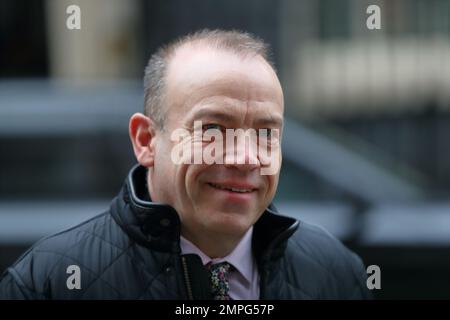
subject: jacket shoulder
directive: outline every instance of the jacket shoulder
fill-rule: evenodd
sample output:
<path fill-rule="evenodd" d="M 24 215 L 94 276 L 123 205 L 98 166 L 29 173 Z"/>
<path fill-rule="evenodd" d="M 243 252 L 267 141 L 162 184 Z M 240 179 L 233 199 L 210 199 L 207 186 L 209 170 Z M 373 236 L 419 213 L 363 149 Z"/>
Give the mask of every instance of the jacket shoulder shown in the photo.
<path fill-rule="evenodd" d="M 289 256 L 297 262 L 292 265 L 303 267 L 292 271 L 295 273 L 303 273 L 302 278 L 305 274 L 310 278 L 305 278 L 304 283 L 313 297 L 322 298 L 330 298 L 341 299 L 346 298 L 355 299 L 372 297 L 366 286 L 367 274 L 363 263 L 360 257 L 348 248 L 339 240 L 323 228 L 315 225 L 304 222 L 300 222 L 299 227 L 291 237 L 288 242 L 288 248 Z"/>
<path fill-rule="evenodd" d="M 121 233 L 109 212 L 105 212 L 71 228 L 40 240 L 19 258 L 11 267 L 6 270 L 0 279 L 0 298 L 46 299 L 50 293 L 67 291 L 67 278 L 73 273 L 77 272 L 77 268 L 83 270 L 83 283 L 89 283 L 100 277 L 104 270 L 123 253 L 129 245 L 129 238 L 117 236 Z"/>

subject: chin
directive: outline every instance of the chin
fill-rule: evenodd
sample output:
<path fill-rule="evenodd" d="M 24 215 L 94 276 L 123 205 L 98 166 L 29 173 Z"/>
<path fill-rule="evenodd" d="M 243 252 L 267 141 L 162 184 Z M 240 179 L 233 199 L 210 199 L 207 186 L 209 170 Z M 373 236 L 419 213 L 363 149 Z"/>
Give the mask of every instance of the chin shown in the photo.
<path fill-rule="evenodd" d="M 226 213 L 219 213 L 220 217 L 216 217 L 218 218 L 213 220 L 215 221 L 210 221 L 209 229 L 214 231 L 218 233 L 234 235 L 239 234 L 243 234 L 253 225 L 253 221 L 248 216 L 244 216 L 239 213 L 230 213 L 224 212 Z"/>

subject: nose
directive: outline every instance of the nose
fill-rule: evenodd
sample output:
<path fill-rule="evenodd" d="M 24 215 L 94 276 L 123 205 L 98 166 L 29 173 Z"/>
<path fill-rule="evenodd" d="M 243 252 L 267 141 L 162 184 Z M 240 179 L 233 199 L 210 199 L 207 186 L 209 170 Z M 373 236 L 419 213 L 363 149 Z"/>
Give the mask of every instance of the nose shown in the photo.
<path fill-rule="evenodd" d="M 234 136 L 230 139 L 226 138 L 225 154 L 224 165 L 231 168 L 232 167 L 236 168 L 241 171 L 249 171 L 262 167 L 258 155 L 258 150 L 257 137 L 250 134 L 243 132 L 245 133 L 240 133 Z"/>

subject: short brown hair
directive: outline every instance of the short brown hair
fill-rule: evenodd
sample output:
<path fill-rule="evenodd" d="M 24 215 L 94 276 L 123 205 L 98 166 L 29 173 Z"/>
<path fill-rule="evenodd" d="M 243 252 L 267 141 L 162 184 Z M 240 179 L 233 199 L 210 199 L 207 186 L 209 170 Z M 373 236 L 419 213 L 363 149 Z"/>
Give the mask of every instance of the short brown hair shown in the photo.
<path fill-rule="evenodd" d="M 264 58 L 275 71 L 275 67 L 270 57 L 270 49 L 269 45 L 259 38 L 249 33 L 235 30 L 228 31 L 222 30 L 212 30 L 204 29 L 179 38 L 160 48 L 151 56 L 145 69 L 144 82 L 144 113 L 152 119 L 159 128 L 163 128 L 166 113 L 163 107 L 163 101 L 165 82 L 165 78 L 169 61 L 175 51 L 186 43 L 203 42 L 212 48 L 229 51 L 242 56 L 258 55 Z"/>

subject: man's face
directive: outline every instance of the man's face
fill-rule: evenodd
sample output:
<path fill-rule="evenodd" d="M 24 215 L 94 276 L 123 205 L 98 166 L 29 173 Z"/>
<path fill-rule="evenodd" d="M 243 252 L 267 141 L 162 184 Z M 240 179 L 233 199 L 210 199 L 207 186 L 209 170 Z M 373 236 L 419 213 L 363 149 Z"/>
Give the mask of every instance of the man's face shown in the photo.
<path fill-rule="evenodd" d="M 235 153 L 231 154 L 224 144 L 224 164 L 175 164 L 171 156 L 173 149 L 177 142 L 170 138 L 174 130 L 182 128 L 192 133 L 184 142 L 198 142 L 204 147 L 212 142 L 194 137 L 194 121 L 202 121 L 202 129 L 219 129 L 225 134 L 225 129 L 278 129 L 281 137 L 283 113 L 283 94 L 278 79 L 270 66 L 260 56 L 244 58 L 231 53 L 210 49 L 200 46 L 187 45 L 177 50 L 168 68 L 164 106 L 168 109 L 164 130 L 156 132 L 154 167 L 149 171 L 149 188 L 153 201 L 171 204 L 179 213 L 182 223 L 182 234 L 188 238 L 200 233 L 204 235 L 215 234 L 242 236 L 258 219 L 273 199 L 278 184 L 279 166 L 272 175 L 261 175 L 261 165 L 257 149 L 244 144 L 235 145 Z M 270 150 L 275 153 L 278 162 L 281 161 L 280 141 L 274 137 Z"/>

